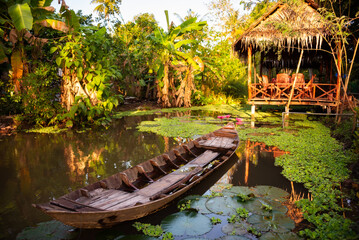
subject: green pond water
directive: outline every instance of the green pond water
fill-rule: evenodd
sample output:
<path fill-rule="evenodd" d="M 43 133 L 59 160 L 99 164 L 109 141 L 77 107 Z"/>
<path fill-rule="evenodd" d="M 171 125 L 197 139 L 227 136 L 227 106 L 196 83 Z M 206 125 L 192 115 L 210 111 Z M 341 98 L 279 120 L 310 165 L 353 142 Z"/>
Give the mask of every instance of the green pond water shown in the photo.
<path fill-rule="evenodd" d="M 15 239 L 18 233 L 27 227 L 51 220 L 51 218 L 34 208 L 30 204 L 46 202 L 87 184 L 92 183 L 149 159 L 169 150 L 183 140 L 182 138 L 164 137 L 153 133 L 141 132 L 136 129 L 140 122 L 153 120 L 159 115 L 146 115 L 124 117 L 115 121 L 109 129 L 95 132 L 89 131 L 83 133 L 67 132 L 55 134 L 21 133 L 16 135 L 0 138 L 0 197 L 0 239 Z M 203 194 L 214 182 L 244 186 L 269 185 L 291 191 L 290 183 L 280 174 L 281 168 L 274 166 L 274 157 L 284 153 L 276 149 L 268 148 L 267 146 L 246 141 L 242 141 L 230 165 L 206 184 L 198 186 L 196 190 Z M 101 232 L 83 231 L 75 239 L 106 239 L 107 237 L 101 238 Z M 156 224 L 166 216 L 166 212 L 159 215 L 150 216 L 145 219 Z M 211 118 L 216 119 L 217 113 L 192 112 L 198 119 L 204 115 Z M 121 224 L 114 230 L 119 231 L 123 228 L 128 228 L 128 224 Z M 167 116 L 176 116 L 176 114 L 167 114 Z M 294 185 L 300 190 L 300 186 Z M 192 195 L 198 192 L 191 192 Z M 220 121 L 219 125 L 224 125 Z"/>

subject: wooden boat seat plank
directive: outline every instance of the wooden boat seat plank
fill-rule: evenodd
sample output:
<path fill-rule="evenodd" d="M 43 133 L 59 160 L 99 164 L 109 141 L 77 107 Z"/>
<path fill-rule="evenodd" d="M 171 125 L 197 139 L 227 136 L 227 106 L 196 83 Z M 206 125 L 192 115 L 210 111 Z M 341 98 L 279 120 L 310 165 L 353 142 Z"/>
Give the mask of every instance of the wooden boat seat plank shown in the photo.
<path fill-rule="evenodd" d="M 93 190 L 97 192 L 95 193 L 100 193 L 98 194 L 93 194 L 93 191 L 90 192 L 90 196 L 93 195 L 92 197 L 86 197 L 84 196 L 80 197 L 77 199 L 75 201 L 82 204 L 88 205 L 94 202 L 98 201 L 107 197 L 117 191 L 118 190 L 112 189 L 107 189 L 99 188 L 99 190 Z"/>
<path fill-rule="evenodd" d="M 134 206 L 138 204 L 141 204 L 146 203 L 150 201 L 149 197 L 144 196 L 135 194 L 131 198 L 127 199 L 124 201 L 119 202 L 110 204 L 107 205 L 102 207 L 101 209 L 110 210 L 117 210 L 122 209 L 128 207 Z"/>
<path fill-rule="evenodd" d="M 202 140 L 198 142 L 200 147 L 208 149 L 219 149 L 217 148 L 224 149 L 229 149 L 233 147 L 233 145 L 236 146 L 233 143 L 233 139 L 232 138 L 224 137 L 218 137 L 208 140 Z"/>
<path fill-rule="evenodd" d="M 203 167 L 209 163 L 210 162 L 214 160 L 219 154 L 220 153 L 209 150 L 207 150 L 198 157 L 193 160 L 188 164 L 192 165 L 196 165 L 202 167 Z"/>
<path fill-rule="evenodd" d="M 174 172 L 165 176 L 153 183 L 144 188 L 143 188 L 136 192 L 137 194 L 149 197 L 153 195 L 155 195 L 159 192 L 160 192 L 164 189 L 165 189 L 183 179 L 189 174 L 187 173 L 178 174 Z"/>
<path fill-rule="evenodd" d="M 221 145 L 220 148 L 226 149 L 230 149 L 233 144 L 233 139 L 224 137 Z"/>
<path fill-rule="evenodd" d="M 82 204 L 77 203 L 73 201 L 70 201 L 64 198 L 59 198 L 59 199 L 51 201 L 50 204 L 60 207 L 64 209 L 76 212 L 92 212 L 101 211 L 103 210 L 90 206 L 89 206 Z"/>
<path fill-rule="evenodd" d="M 87 205 L 99 208 L 103 209 L 102 208 L 105 206 L 113 202 L 119 202 L 124 201 L 134 196 L 134 194 L 132 193 L 127 192 L 119 190 L 115 190 L 110 194 L 109 194 L 104 197 L 98 199 L 94 201 L 90 201 L 92 202 Z"/>
<path fill-rule="evenodd" d="M 46 203 L 38 204 L 33 204 L 33 206 L 39 209 L 45 210 L 48 211 L 70 211 L 67 209 L 62 208 L 64 207 L 55 206 L 57 205 L 50 204 L 50 202 Z"/>
<path fill-rule="evenodd" d="M 198 141 L 199 146 L 204 147 L 211 145 L 211 144 L 215 139 L 215 137 L 210 137 L 207 139 L 205 139 Z"/>

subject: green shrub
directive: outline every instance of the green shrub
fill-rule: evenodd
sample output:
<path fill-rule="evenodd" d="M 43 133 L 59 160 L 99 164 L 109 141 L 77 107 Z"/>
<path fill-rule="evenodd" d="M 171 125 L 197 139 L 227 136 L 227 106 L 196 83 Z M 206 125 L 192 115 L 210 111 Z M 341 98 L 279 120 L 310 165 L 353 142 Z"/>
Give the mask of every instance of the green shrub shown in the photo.
<path fill-rule="evenodd" d="M 21 120 L 26 123 L 33 125 L 42 126 L 47 125 L 50 120 L 57 114 L 58 109 L 60 109 L 59 99 L 60 91 L 60 83 L 59 78 L 57 75 L 57 67 L 48 63 L 39 63 L 39 66 L 31 73 L 22 79 L 23 88 L 21 96 L 22 98 L 22 111 Z"/>

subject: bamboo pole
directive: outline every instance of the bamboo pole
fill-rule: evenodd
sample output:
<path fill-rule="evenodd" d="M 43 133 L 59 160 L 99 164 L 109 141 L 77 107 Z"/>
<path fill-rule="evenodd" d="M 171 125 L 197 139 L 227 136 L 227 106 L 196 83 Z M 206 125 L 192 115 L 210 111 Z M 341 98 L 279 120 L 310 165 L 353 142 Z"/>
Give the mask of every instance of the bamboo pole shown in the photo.
<path fill-rule="evenodd" d="M 299 73 L 300 65 L 301 63 L 304 50 L 302 48 L 298 64 L 297 65 L 296 73 L 295 76 L 291 90 L 290 95 L 286 108 L 289 109 L 289 108 L 291 101 L 292 97 L 293 97 L 295 85 L 297 80 L 297 74 Z"/>
<path fill-rule="evenodd" d="M 255 54 L 253 54 L 253 72 L 254 72 L 253 76 L 254 80 L 254 84 L 256 84 L 256 75 L 257 77 L 256 68 L 256 61 Z"/>
<path fill-rule="evenodd" d="M 340 91 L 341 77 L 341 73 L 342 57 L 342 51 L 341 53 L 342 49 L 341 44 L 340 42 L 338 46 L 337 67 L 338 71 L 337 78 L 337 95 L 336 100 L 338 101 L 340 98 Z"/>
<path fill-rule="evenodd" d="M 264 55 L 261 51 L 260 53 L 260 75 L 262 78 L 263 72 L 263 62 L 264 58 L 263 60 L 264 56 Z"/>
<path fill-rule="evenodd" d="M 337 77 L 337 94 L 336 98 L 337 104 L 340 99 L 340 92 L 341 74 L 342 57 L 341 48 L 341 42 L 339 42 L 337 52 L 338 50 L 337 57 L 337 68 L 338 72 Z M 341 119 L 337 114 L 335 121 L 336 119 L 336 123 L 339 124 L 341 120 Z M 340 109 L 340 103 L 339 103 L 336 109 L 336 113 L 338 114 Z"/>
<path fill-rule="evenodd" d="M 252 48 L 250 45 L 248 48 L 248 97 L 250 100 L 252 96 L 251 94 L 251 90 L 252 74 Z"/>

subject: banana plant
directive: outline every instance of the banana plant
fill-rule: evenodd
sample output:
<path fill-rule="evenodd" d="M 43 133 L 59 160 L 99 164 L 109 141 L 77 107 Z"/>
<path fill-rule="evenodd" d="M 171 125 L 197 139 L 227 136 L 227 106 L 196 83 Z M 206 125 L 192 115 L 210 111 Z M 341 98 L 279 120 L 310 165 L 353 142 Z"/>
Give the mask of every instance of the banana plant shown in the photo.
<path fill-rule="evenodd" d="M 165 11 L 167 21 L 168 31 L 166 32 L 159 28 L 157 28 L 152 36 L 152 40 L 159 45 L 159 54 L 157 58 L 156 69 L 157 67 L 157 88 L 159 101 L 164 107 L 179 106 L 183 105 L 187 106 L 190 105 L 190 97 L 191 93 L 194 88 L 193 79 L 193 72 L 197 70 L 203 70 L 203 64 L 201 60 L 198 56 L 194 56 L 194 51 L 191 51 L 191 46 L 199 41 L 198 40 L 188 38 L 187 33 L 201 31 L 207 23 L 204 21 L 198 22 L 196 17 L 191 18 L 183 22 L 177 27 L 169 25 L 168 12 Z M 180 80 L 180 87 L 176 86 L 174 77 Z M 181 72 L 185 72 L 184 77 L 182 76 Z M 177 70 L 177 74 L 172 72 Z"/>
<path fill-rule="evenodd" d="M 25 1 L 22 3 L 14 3 L 7 8 L 7 12 L 2 11 L 0 19 L 1 28 L 0 35 L 6 41 L 11 42 L 12 46 L 11 51 L 10 61 L 12 69 L 12 78 L 14 85 L 15 94 L 21 91 L 21 84 L 20 80 L 24 75 L 28 73 L 28 65 L 25 52 L 25 44 L 30 45 L 39 45 L 41 46 L 49 40 L 37 36 L 42 27 L 47 27 L 67 33 L 70 29 L 71 24 L 57 20 L 47 18 L 56 10 L 50 6 L 52 0 L 32 0 L 29 5 L 29 1 Z M 0 63 L 9 62 L 5 52 L 9 51 L 1 41 L 0 50 Z M 75 14 L 73 11 L 67 10 L 65 2 L 62 0 L 62 11 L 67 20 Z M 67 18 L 65 14 L 72 15 Z"/>

